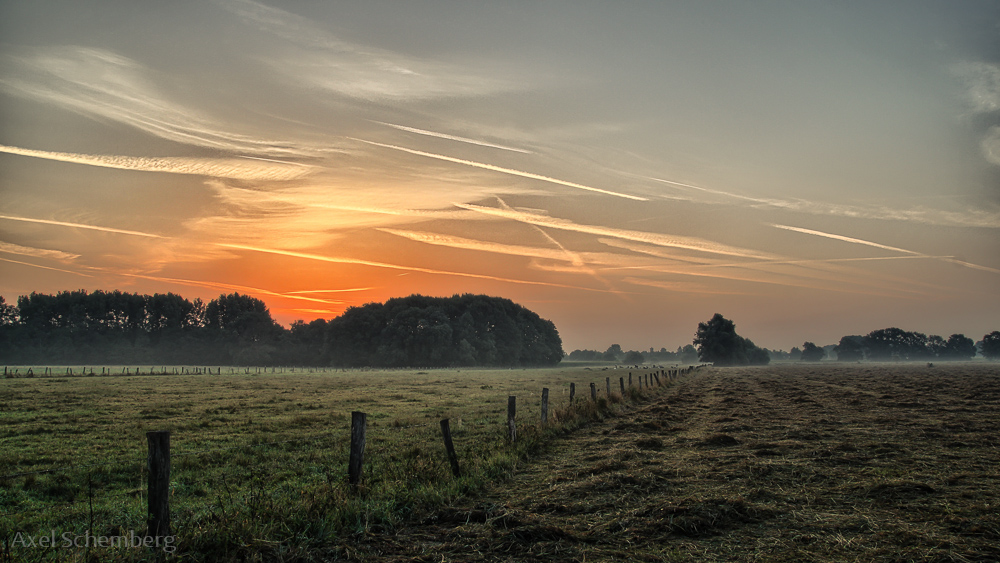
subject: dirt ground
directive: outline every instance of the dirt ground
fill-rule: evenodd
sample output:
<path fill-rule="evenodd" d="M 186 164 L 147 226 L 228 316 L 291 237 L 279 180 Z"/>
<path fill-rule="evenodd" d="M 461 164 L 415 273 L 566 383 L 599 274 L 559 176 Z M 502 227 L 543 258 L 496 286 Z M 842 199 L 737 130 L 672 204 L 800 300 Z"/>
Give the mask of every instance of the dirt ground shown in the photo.
<path fill-rule="evenodd" d="M 713 368 L 696 372 L 623 415 L 590 425 L 554 442 L 544 454 L 522 466 L 514 479 L 482 496 L 423 517 L 392 536 L 371 536 L 355 542 L 344 552 L 350 559 L 399 561 L 1000 561 L 1000 364 L 968 363 L 951 365 L 809 364 L 746 368 Z"/>

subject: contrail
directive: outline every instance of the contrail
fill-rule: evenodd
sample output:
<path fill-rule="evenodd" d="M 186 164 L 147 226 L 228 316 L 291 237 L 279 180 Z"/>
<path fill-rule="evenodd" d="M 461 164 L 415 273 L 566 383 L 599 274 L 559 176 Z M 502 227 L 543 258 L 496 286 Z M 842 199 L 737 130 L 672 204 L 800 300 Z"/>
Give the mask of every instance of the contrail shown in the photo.
<path fill-rule="evenodd" d="M 432 274 L 465 277 L 512 283 L 567 288 L 587 291 L 606 292 L 603 290 L 552 283 L 521 280 L 478 274 L 436 270 L 432 269 L 399 265 L 352 258 L 333 257 L 313 254 L 232 244 L 216 243 L 219 247 L 273 254 L 335 263 L 354 264 L 391 269 Z"/>
<path fill-rule="evenodd" d="M 786 230 L 823 237 L 841 241 L 864 245 L 882 249 L 914 255 L 925 256 L 921 253 L 868 241 L 824 232 L 778 224 L 772 224 L 773 227 Z"/>
<path fill-rule="evenodd" d="M 456 207 L 512 220 L 528 224 L 553 228 L 650 244 L 658 246 L 671 247 L 701 252 L 760 259 L 777 259 L 777 256 L 754 252 L 749 250 L 716 243 L 693 237 L 671 236 L 653 233 L 579 224 L 566 220 L 535 214 L 460 203 L 453 203 Z"/>
<path fill-rule="evenodd" d="M 122 273 L 118 271 L 118 275 L 177 284 L 217 289 L 225 289 L 289 299 L 299 300 L 330 304 L 339 304 L 343 302 L 331 300 L 291 295 L 264 289 L 247 286 L 215 282 L 191 280 L 136 274 Z"/>
<path fill-rule="evenodd" d="M 0 219 L 37 223 L 85 229 L 121 234 L 154 238 L 169 238 L 164 236 L 148 233 L 90 225 L 50 220 L 38 219 L 0 215 Z"/>
<path fill-rule="evenodd" d="M 313 172 L 313 166 L 252 157 L 242 157 L 237 159 L 178 157 L 137 157 L 114 155 L 93 155 L 45 151 L 0 145 L 0 152 L 57 161 L 115 169 L 195 175 L 243 180 L 286 181 L 301 178 Z M 248 158 L 262 164 L 245 162 Z"/>
<path fill-rule="evenodd" d="M 94 277 L 89 275 L 74 271 L 61 269 L 29 263 L 4 258 L 0 258 L 0 261 L 23 265 L 38 268 L 51 270 L 66 273 L 72 274 L 84 277 Z"/>
<path fill-rule="evenodd" d="M 596 188 L 528 172 L 505 168 L 489 164 L 481 163 L 402 147 L 354 138 L 346 137 L 352 140 L 366 144 L 395 150 L 426 157 L 488 170 L 550 183 L 593 192 L 640 201 L 648 201 L 647 198 Z"/>
<path fill-rule="evenodd" d="M 773 227 L 822 237 L 894 251 L 912 255 L 916 257 L 938 259 L 950 263 L 977 270 L 1000 274 L 1000 269 L 983 266 L 944 256 L 932 256 L 925 254 L 895 247 L 888 246 L 873 242 L 824 232 L 776 224 L 772 224 Z"/>
<path fill-rule="evenodd" d="M 509 151 L 526 154 L 533 154 L 532 151 L 501 145 L 464 137 L 457 136 L 410 127 L 379 121 L 372 121 L 375 123 L 417 134 L 451 140 L 481 146 Z"/>
<path fill-rule="evenodd" d="M 34 248 L 0 241 L 0 252 L 40 258 L 47 258 L 57 260 L 65 260 L 70 261 L 80 257 L 78 255 L 56 250 Z"/>

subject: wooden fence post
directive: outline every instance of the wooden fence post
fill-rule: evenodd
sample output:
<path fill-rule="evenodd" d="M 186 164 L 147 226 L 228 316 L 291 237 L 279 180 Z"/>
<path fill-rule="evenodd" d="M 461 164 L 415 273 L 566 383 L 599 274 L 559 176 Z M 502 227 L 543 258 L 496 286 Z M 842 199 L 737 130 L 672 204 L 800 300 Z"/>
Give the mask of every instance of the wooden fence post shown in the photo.
<path fill-rule="evenodd" d="M 447 454 L 451 465 L 453 474 L 456 478 L 460 476 L 460 470 L 457 455 L 455 451 L 449 425 L 449 419 L 443 419 L 440 423 Z"/>
<path fill-rule="evenodd" d="M 548 408 L 549 388 L 542 388 L 541 407 L 541 421 L 543 425 L 547 424 L 548 418 Z"/>
<path fill-rule="evenodd" d="M 609 398 L 611 394 L 611 390 L 610 377 L 606 377 L 606 393 Z"/>
<path fill-rule="evenodd" d="M 624 377 L 620 377 L 619 380 L 620 386 L 620 390 L 623 397 L 624 397 L 625 393 L 625 388 Z"/>
<path fill-rule="evenodd" d="M 628 379 L 628 384 L 630 388 L 633 384 L 632 374 L 633 373 L 629 372 Z"/>
<path fill-rule="evenodd" d="M 657 385 L 658 386 L 662 385 L 659 375 L 657 372 L 654 372 L 653 376 Z"/>
<path fill-rule="evenodd" d="M 148 431 L 147 435 L 148 455 L 147 459 L 148 479 L 147 495 L 148 502 L 147 536 L 162 537 L 171 535 L 169 503 L 170 473 L 170 431 Z"/>
<path fill-rule="evenodd" d="M 592 400 L 596 402 L 597 399 L 596 384 L 592 382 L 590 384 L 591 396 Z"/>
<path fill-rule="evenodd" d="M 512 443 L 516 441 L 516 427 L 515 423 L 516 411 L 516 396 L 508 396 L 508 403 L 507 417 L 509 436 Z"/>
<path fill-rule="evenodd" d="M 570 385 L 570 397 L 569 399 L 571 404 L 573 403 L 575 396 L 575 383 L 571 382 Z"/>
<path fill-rule="evenodd" d="M 357 411 L 353 411 L 352 415 L 351 438 L 349 465 L 349 484 L 356 486 L 360 484 L 362 475 L 363 461 L 366 438 L 366 413 Z"/>

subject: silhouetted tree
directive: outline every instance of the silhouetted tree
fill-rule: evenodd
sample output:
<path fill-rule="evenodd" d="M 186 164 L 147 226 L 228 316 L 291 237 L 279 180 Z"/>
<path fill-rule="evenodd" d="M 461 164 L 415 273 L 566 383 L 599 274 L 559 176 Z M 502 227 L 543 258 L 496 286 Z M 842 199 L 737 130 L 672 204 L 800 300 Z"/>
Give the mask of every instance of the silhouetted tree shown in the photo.
<path fill-rule="evenodd" d="M 948 339 L 945 345 L 944 358 L 954 360 L 968 360 L 974 358 L 976 354 L 976 349 L 975 344 L 972 339 L 967 337 L 963 334 L 952 334 Z"/>
<path fill-rule="evenodd" d="M 559 336 L 554 324 L 510 300 L 480 295 L 465 295 L 442 298 L 414 295 L 404 298 L 391 299 L 383 304 L 375 303 L 350 308 L 341 316 L 328 323 L 329 358 L 334 365 L 353 366 L 425 366 L 498 365 L 509 366 L 552 365 L 561 361 L 564 354 Z"/>
<path fill-rule="evenodd" d="M 864 345 L 868 352 L 869 359 L 876 360 L 887 360 L 891 359 L 906 360 L 926 359 L 932 355 L 927 345 L 928 341 L 927 336 L 921 333 L 904 331 L 898 328 L 892 327 L 873 331 L 864 337 Z"/>
<path fill-rule="evenodd" d="M 818 346 L 811 342 L 804 342 L 800 358 L 803 362 L 817 362 L 826 357 L 826 352 L 823 348 Z"/>
<path fill-rule="evenodd" d="M 991 360 L 1000 359 L 1000 331 L 993 331 L 982 338 L 981 351 L 984 357 Z"/>
<path fill-rule="evenodd" d="M 843 362 L 854 362 L 864 360 L 864 354 L 863 337 L 858 335 L 853 336 L 843 336 L 835 349 L 837 356 L 837 360 Z"/>
<path fill-rule="evenodd" d="M 645 363 L 645 359 L 644 354 L 638 351 L 631 350 L 626 352 L 623 359 L 623 362 L 628 365 L 639 365 Z"/>
<path fill-rule="evenodd" d="M 735 330 L 735 324 L 717 313 L 706 323 L 699 323 L 694 341 L 701 361 L 710 362 L 716 365 L 730 365 L 767 364 L 770 359 L 766 351 L 755 346 L 752 341 L 739 336 Z"/>

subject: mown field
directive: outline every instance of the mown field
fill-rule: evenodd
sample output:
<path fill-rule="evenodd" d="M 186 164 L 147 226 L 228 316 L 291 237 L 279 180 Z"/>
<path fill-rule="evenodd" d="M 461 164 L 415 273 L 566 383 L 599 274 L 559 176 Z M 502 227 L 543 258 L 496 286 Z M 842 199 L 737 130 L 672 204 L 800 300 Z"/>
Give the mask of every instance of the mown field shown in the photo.
<path fill-rule="evenodd" d="M 317 371 L 213 368 L 213 375 L 171 375 L 198 368 L 168 369 L 169 375 L 134 375 L 100 376 L 101 371 L 122 374 L 126 367 L 86 369 L 79 365 L 66 377 L 66 369 L 46 370 L 19 368 L 17 377 L 0 380 L 0 535 L 3 556 L 15 561 L 76 559 L 135 560 L 157 555 L 136 549 L 27 549 L 22 541 L 10 546 L 17 533 L 35 536 L 52 531 L 112 536 L 146 529 L 146 431 L 171 430 L 172 468 L 171 507 L 178 555 L 185 560 L 323 560 L 350 554 L 353 538 L 391 532 L 413 515 L 482 491 L 488 484 L 504 480 L 553 437 L 604 413 L 621 412 L 620 394 L 605 397 L 605 376 L 627 377 L 628 371 L 579 366 L 537 370 Z M 351 411 L 368 413 L 365 482 L 357 489 L 346 485 Z M 448 417 L 464 475 L 454 478 L 444 452 L 438 421 Z M 517 396 L 521 439 L 513 448 L 506 441 L 507 397 Z M 570 381 L 577 385 L 578 399 L 589 399 L 589 382 L 600 383 L 600 409 L 584 400 L 580 409 L 568 410 Z M 550 426 L 543 432 L 537 428 L 542 387 L 550 388 Z M 637 378 L 654 370 L 633 370 Z"/>
<path fill-rule="evenodd" d="M 373 537 L 361 545 L 359 559 L 374 561 L 721 561 L 1000 562 L 1000 365 L 969 363 L 952 365 L 807 364 L 749 368 L 714 368 L 698 372 L 628 413 L 582 429 L 557 442 L 546 455 L 522 469 L 511 481 L 485 495 L 442 509 L 388 537 Z"/>
<path fill-rule="evenodd" d="M 173 430 L 174 470 L 173 508 L 179 560 L 232 561 L 849 561 L 1000 561 L 1000 466 L 1000 365 L 983 363 L 941 364 L 817 364 L 750 368 L 706 368 L 644 393 L 630 392 L 627 401 L 604 399 L 604 377 L 627 377 L 628 370 L 570 367 L 542 370 L 462 370 L 13 379 L 0 382 L 0 475 L 25 474 L 0 480 L 2 532 L 8 539 L 15 530 L 94 529 L 107 534 L 144 527 L 145 430 Z M 347 439 L 352 409 L 370 413 L 365 485 L 355 491 L 346 485 Z M 8 560 L 152 560 L 162 553 L 139 550 L 28 550 L 6 551 Z M 452 478 L 442 447 L 438 420 L 450 417 L 464 477 Z M 513 448 L 504 439 L 507 395 L 517 395 L 523 440 Z M 554 422 L 546 432 L 527 427 L 538 419 L 540 388 L 550 388 Z M 579 408 L 566 410 L 569 382 L 576 382 Z M 589 400 L 589 382 L 596 382 L 602 398 L 596 405 Z M 33 474 L 37 470 L 76 464 L 75 470 Z"/>

